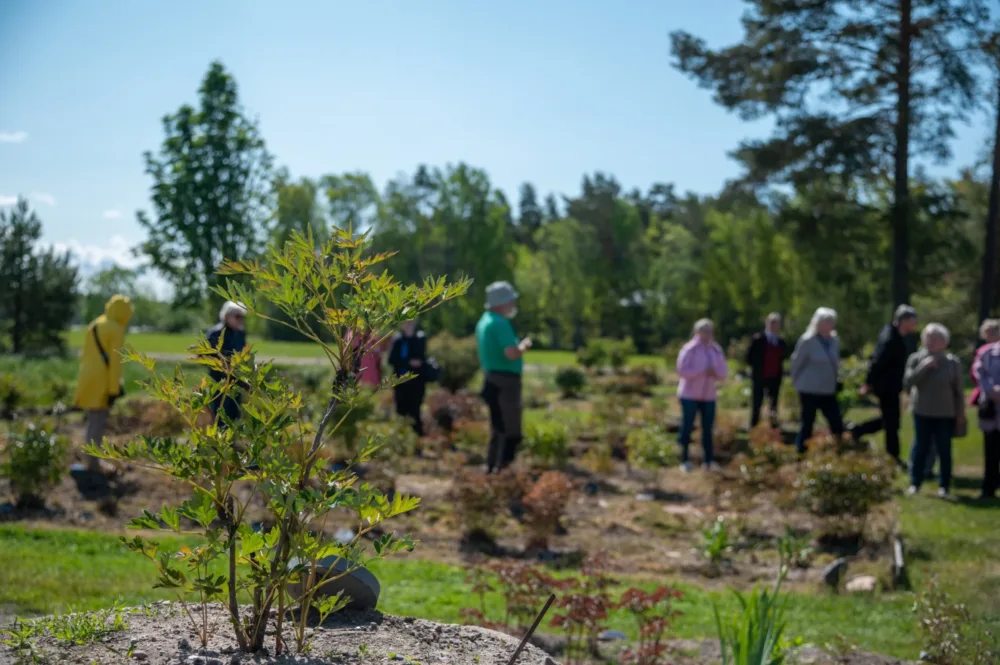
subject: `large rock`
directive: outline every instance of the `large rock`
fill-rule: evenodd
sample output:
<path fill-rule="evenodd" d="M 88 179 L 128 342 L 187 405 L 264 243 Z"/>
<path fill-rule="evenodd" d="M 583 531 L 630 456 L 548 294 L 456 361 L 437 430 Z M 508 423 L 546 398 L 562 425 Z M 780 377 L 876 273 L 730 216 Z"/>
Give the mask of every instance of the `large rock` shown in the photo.
<path fill-rule="evenodd" d="M 867 575 L 860 575 L 851 578 L 846 585 L 846 591 L 853 593 L 873 593 L 878 586 L 878 581 L 875 576 Z"/>
<path fill-rule="evenodd" d="M 375 609 L 380 595 L 380 584 L 373 574 L 365 568 L 357 568 L 342 575 L 349 567 L 348 562 L 340 557 L 332 556 L 318 561 L 315 579 L 320 580 L 332 569 L 329 576 L 338 578 L 325 583 L 316 592 L 315 597 L 333 596 L 343 591 L 344 596 L 351 598 L 348 609 L 363 611 Z M 294 584 L 289 586 L 289 594 L 294 598 L 299 599 L 303 592 L 303 584 Z M 298 560 L 292 559 L 290 566 L 298 565 Z"/>

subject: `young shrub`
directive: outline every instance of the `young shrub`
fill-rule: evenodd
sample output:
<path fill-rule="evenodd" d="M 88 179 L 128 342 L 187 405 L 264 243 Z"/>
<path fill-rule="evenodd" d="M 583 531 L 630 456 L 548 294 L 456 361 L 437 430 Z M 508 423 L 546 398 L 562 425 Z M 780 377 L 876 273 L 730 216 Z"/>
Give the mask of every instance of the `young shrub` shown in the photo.
<path fill-rule="evenodd" d="M 524 438 L 525 448 L 534 459 L 547 466 L 563 466 L 570 456 L 570 439 L 569 430 L 566 425 L 557 421 L 537 421 L 525 427 Z"/>
<path fill-rule="evenodd" d="M 557 372 L 555 378 L 555 382 L 560 391 L 564 399 L 573 399 L 578 398 L 585 388 L 587 383 L 586 374 L 580 368 L 569 366 L 571 367 L 561 367 Z"/>
<path fill-rule="evenodd" d="M 756 585 L 748 596 L 734 591 L 741 608 L 724 621 L 717 605 L 713 605 L 722 658 L 722 665 L 784 665 L 787 651 L 783 639 L 786 622 L 785 617 L 786 599 L 780 592 L 783 574 L 779 578 L 772 593 Z"/>
<path fill-rule="evenodd" d="M 451 438 L 452 444 L 457 450 L 482 454 L 486 452 L 490 436 L 490 426 L 488 422 L 476 420 L 459 420 L 454 424 Z"/>
<path fill-rule="evenodd" d="M 995 636 L 976 622 L 965 605 L 957 603 L 946 593 L 940 590 L 936 582 L 932 581 L 927 591 L 919 596 L 914 608 L 918 616 L 918 627 L 921 638 L 922 650 L 926 655 L 921 661 L 940 665 L 994 665 L 1000 661 L 1000 647 Z"/>
<path fill-rule="evenodd" d="M 378 449 L 374 442 L 360 442 L 358 457 L 338 471 L 323 463 L 329 442 L 340 433 L 341 418 L 365 399 L 356 377 L 365 349 L 353 348 L 347 331 L 366 333 L 396 329 L 403 321 L 467 291 L 468 281 L 450 285 L 432 278 L 420 286 L 402 286 L 385 273 L 372 270 L 391 255 L 368 255 L 368 238 L 336 229 L 317 252 L 313 239 L 296 234 L 282 248 L 270 247 L 261 261 L 225 262 L 219 273 L 236 278 L 218 292 L 222 298 L 244 303 L 252 317 L 288 326 L 318 345 L 336 373 L 324 390 L 325 405 L 317 424 L 303 423 L 304 397 L 273 372 L 270 364 L 257 362 L 252 347 L 226 358 L 203 339 L 195 346 L 193 362 L 225 375 L 219 382 L 203 377 L 195 387 L 187 387 L 180 368 L 172 375 L 153 374 L 143 388 L 179 412 L 186 425 L 185 440 L 144 435 L 125 445 L 88 446 L 87 453 L 155 468 L 191 487 L 193 495 L 182 503 L 133 519 L 129 528 L 181 532 L 184 519 L 184 533 L 201 535 L 201 544 L 170 549 L 141 535 L 122 539 L 128 548 L 148 558 L 158 570 L 157 586 L 174 592 L 203 645 L 208 641 L 208 603 L 220 603 L 228 614 L 237 646 L 246 654 L 262 651 L 266 634 L 275 634 L 274 655 L 286 649 L 283 624 L 290 621 L 296 651 L 308 649 L 307 611 L 290 618 L 287 610 L 294 604 L 315 609 L 321 618 L 344 607 L 349 599 L 317 594 L 322 587 L 377 559 L 414 548 L 412 539 L 389 531 L 387 521 L 416 508 L 420 500 L 397 494 L 391 500 L 371 485 L 360 482 L 352 469 L 355 462 L 371 460 Z M 219 423 L 199 416 L 219 396 L 233 396 L 242 400 L 242 415 L 234 421 L 223 415 Z M 358 528 L 353 540 L 344 544 L 317 527 L 334 514 L 339 522 L 348 513 Z M 262 533 L 253 529 L 246 516 L 249 507 L 264 503 L 274 525 Z M 128 351 L 128 358 L 152 370 L 154 362 Z M 320 576 L 318 561 L 344 562 Z M 292 583 L 304 590 L 297 599 L 289 593 Z M 249 607 L 239 604 L 242 591 L 249 600 Z"/>
<path fill-rule="evenodd" d="M 65 437 L 56 435 L 33 423 L 29 423 L 26 427 L 10 432 L 0 458 L 0 475 L 8 478 L 18 507 L 22 509 L 36 509 L 44 506 L 44 495 L 47 490 L 59 483 L 64 472 L 68 443 Z"/>
<path fill-rule="evenodd" d="M 627 376 L 636 378 L 644 383 L 650 390 L 655 386 L 659 385 L 661 380 L 660 371 L 658 367 L 650 362 L 629 367 L 626 372 Z"/>
<path fill-rule="evenodd" d="M 522 635 L 536 616 L 546 596 L 554 590 L 568 587 L 571 583 L 557 580 L 546 574 L 541 568 L 523 562 L 497 561 L 485 565 L 479 562 L 474 563 L 466 578 L 471 587 L 470 591 L 479 598 L 479 608 L 464 608 L 461 613 L 471 623 L 515 635 Z M 498 621 L 491 621 L 488 617 L 485 594 L 491 591 L 498 591 L 503 600 L 503 615 Z"/>
<path fill-rule="evenodd" d="M 463 529 L 463 542 L 465 546 L 474 548 L 483 547 L 490 549 L 495 545 L 495 528 L 503 519 L 511 502 L 520 497 L 523 492 L 524 480 L 513 469 L 508 469 L 498 474 L 490 474 L 477 470 L 462 468 L 455 475 L 448 496 L 449 501 L 455 504 L 457 514 Z"/>
<path fill-rule="evenodd" d="M 596 659 L 601 659 L 598 647 L 599 636 L 606 627 L 610 612 L 616 607 L 607 590 L 617 582 L 607 574 L 606 557 L 601 552 L 587 558 L 582 565 L 580 579 L 564 581 L 556 587 L 567 591 L 557 597 L 556 606 L 560 611 L 552 617 L 550 625 L 564 633 L 567 639 L 565 665 L 581 665 L 588 661 L 588 655 Z"/>
<path fill-rule="evenodd" d="M 714 566 L 718 566 L 727 554 L 729 554 L 732 550 L 731 542 L 727 524 L 721 516 L 713 522 L 712 526 L 703 530 L 702 535 L 702 540 L 701 551 L 704 557 Z"/>
<path fill-rule="evenodd" d="M 577 359 L 580 365 L 589 370 L 595 371 L 599 371 L 605 367 L 608 362 L 610 351 L 608 347 L 608 340 L 597 338 L 592 338 L 587 341 L 584 347 L 580 348 L 577 352 Z"/>
<path fill-rule="evenodd" d="M 613 395 L 648 396 L 651 395 L 651 387 L 645 378 L 638 376 L 615 374 L 610 376 L 597 377 L 595 380 L 595 387 L 604 394 Z"/>
<path fill-rule="evenodd" d="M 477 343 L 475 337 L 457 338 L 446 332 L 442 332 L 433 337 L 429 342 L 429 354 L 435 358 L 440 368 L 439 385 L 450 393 L 457 393 L 468 385 L 480 370 Z"/>
<path fill-rule="evenodd" d="M 621 373 L 626 366 L 629 360 L 636 352 L 635 344 L 631 338 L 626 338 L 622 340 L 608 340 L 606 345 L 607 347 L 607 362 L 615 373 Z"/>
<path fill-rule="evenodd" d="M 550 471 L 542 474 L 523 499 L 529 533 L 528 549 L 547 550 L 550 537 L 556 533 L 574 491 L 574 486 L 567 475 L 559 471 Z"/>
<path fill-rule="evenodd" d="M 626 665 L 658 665 L 663 662 L 667 646 L 664 641 L 665 634 L 673 619 L 682 613 L 673 609 L 673 602 L 684 597 L 680 590 L 667 586 L 661 586 L 651 593 L 641 589 L 631 588 L 625 591 L 616 607 L 630 615 L 635 621 L 639 638 L 638 644 L 622 652 L 621 662 Z"/>
<path fill-rule="evenodd" d="M 651 426 L 638 428 L 631 430 L 626 437 L 625 443 L 629 462 L 633 467 L 654 470 L 675 465 L 679 462 L 679 452 L 676 443 L 670 439 L 660 427 Z"/>
<path fill-rule="evenodd" d="M 818 453 L 807 458 L 794 485 L 798 503 L 813 514 L 822 517 L 847 518 L 865 518 L 874 507 L 891 499 L 893 480 L 897 469 L 881 456 L 858 454 L 839 455 L 827 453 Z"/>
<path fill-rule="evenodd" d="M 581 466 L 597 476 L 607 476 L 614 472 L 615 465 L 610 446 L 600 443 L 590 447 L 580 459 Z"/>
<path fill-rule="evenodd" d="M 27 394 L 27 390 L 23 383 L 18 377 L 13 374 L 2 374 L 0 377 L 0 419 L 8 420 L 13 419 L 15 413 L 25 400 Z"/>
<path fill-rule="evenodd" d="M 484 405 L 482 399 L 477 396 L 451 393 L 445 390 L 437 390 L 431 394 L 427 402 L 427 407 L 433 419 L 435 425 L 442 433 L 449 434 L 453 431 L 454 424 L 459 421 L 480 420 L 484 419 Z"/>

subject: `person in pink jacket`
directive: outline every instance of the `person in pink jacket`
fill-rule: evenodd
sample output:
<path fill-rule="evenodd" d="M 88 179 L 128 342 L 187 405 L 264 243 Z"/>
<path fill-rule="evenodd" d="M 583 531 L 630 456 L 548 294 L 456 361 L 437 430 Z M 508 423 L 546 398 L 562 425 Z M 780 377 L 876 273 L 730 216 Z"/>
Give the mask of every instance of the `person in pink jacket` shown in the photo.
<path fill-rule="evenodd" d="M 352 349 L 356 351 L 364 346 L 357 379 L 360 384 L 376 389 L 380 386 L 382 378 L 382 360 L 386 342 L 378 342 L 377 337 L 374 333 L 362 334 L 355 334 L 354 331 L 349 331 L 348 336 Z"/>
<path fill-rule="evenodd" d="M 692 339 L 682 347 L 677 359 L 677 370 L 680 377 L 678 395 L 682 410 L 682 422 L 678 439 L 682 453 L 682 467 L 686 472 L 691 470 L 688 451 L 696 415 L 700 413 L 704 468 L 717 469 L 713 454 L 713 427 L 716 408 L 717 382 L 726 378 L 728 371 L 725 355 L 721 347 L 714 339 L 714 325 L 710 319 L 701 319 L 694 326 Z"/>

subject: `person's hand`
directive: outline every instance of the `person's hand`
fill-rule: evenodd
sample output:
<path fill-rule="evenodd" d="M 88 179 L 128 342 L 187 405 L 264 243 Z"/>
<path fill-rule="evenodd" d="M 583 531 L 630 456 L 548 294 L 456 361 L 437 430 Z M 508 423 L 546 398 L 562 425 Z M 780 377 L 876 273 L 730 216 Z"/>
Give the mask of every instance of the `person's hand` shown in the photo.
<path fill-rule="evenodd" d="M 421 361 L 417 359 L 414 359 L 409 361 L 409 366 L 412 368 L 420 368 L 422 365 L 422 361 Z"/>
<path fill-rule="evenodd" d="M 921 368 L 934 368 L 938 367 L 938 359 L 934 356 L 929 356 L 921 362 Z"/>
<path fill-rule="evenodd" d="M 871 392 L 871 386 L 867 384 L 863 384 L 859 389 L 859 394 L 863 396 Z"/>
<path fill-rule="evenodd" d="M 532 340 L 528 336 L 520 342 L 519 347 L 522 352 L 526 351 L 532 348 L 533 344 Z"/>

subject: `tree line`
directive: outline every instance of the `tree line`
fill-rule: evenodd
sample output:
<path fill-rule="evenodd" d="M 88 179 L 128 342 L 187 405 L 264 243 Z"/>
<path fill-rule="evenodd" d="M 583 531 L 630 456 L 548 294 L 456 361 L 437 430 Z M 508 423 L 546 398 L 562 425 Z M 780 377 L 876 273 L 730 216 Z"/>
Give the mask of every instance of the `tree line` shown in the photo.
<path fill-rule="evenodd" d="M 250 258 L 297 232 L 311 235 L 319 246 L 331 224 L 372 234 L 374 251 L 396 251 L 387 268 L 404 284 L 435 274 L 472 277 L 481 286 L 498 279 L 510 279 L 522 294 L 518 328 L 552 348 L 576 348 L 592 337 L 631 337 L 642 352 L 687 335 L 695 318 L 712 316 L 722 337 L 736 338 L 757 329 L 768 312 L 779 311 L 799 329 L 818 305 L 835 307 L 845 349 L 856 350 L 872 337 L 897 303 L 908 302 L 971 340 L 978 318 L 996 309 L 996 195 L 986 165 L 970 165 L 954 179 L 932 178 L 912 164 L 919 159 L 948 160 L 953 125 L 984 105 L 997 78 L 995 26 L 985 0 L 829 0 L 747 0 L 741 41 L 716 50 L 684 31 L 672 34 L 673 65 L 713 92 L 716 102 L 745 119 L 773 117 L 775 134 L 764 140 L 746 140 L 733 151 L 744 172 L 713 195 L 680 193 L 668 182 L 642 190 L 625 186 L 609 173 L 583 174 L 577 193 L 541 193 L 529 182 L 510 195 L 493 185 L 486 171 L 469 164 L 422 165 L 380 187 L 361 171 L 296 178 L 276 165 L 253 118 L 242 108 L 235 79 L 216 61 L 199 87 L 199 100 L 162 119 L 165 137 L 160 149 L 146 153 L 146 172 L 152 178 L 151 211 L 137 216 L 148 237 L 135 252 L 175 287 L 173 311 L 211 311 L 221 258 Z M 472 294 L 430 314 L 424 326 L 461 336 L 471 332 L 483 304 Z M 281 326 L 265 332 L 282 337 Z"/>

